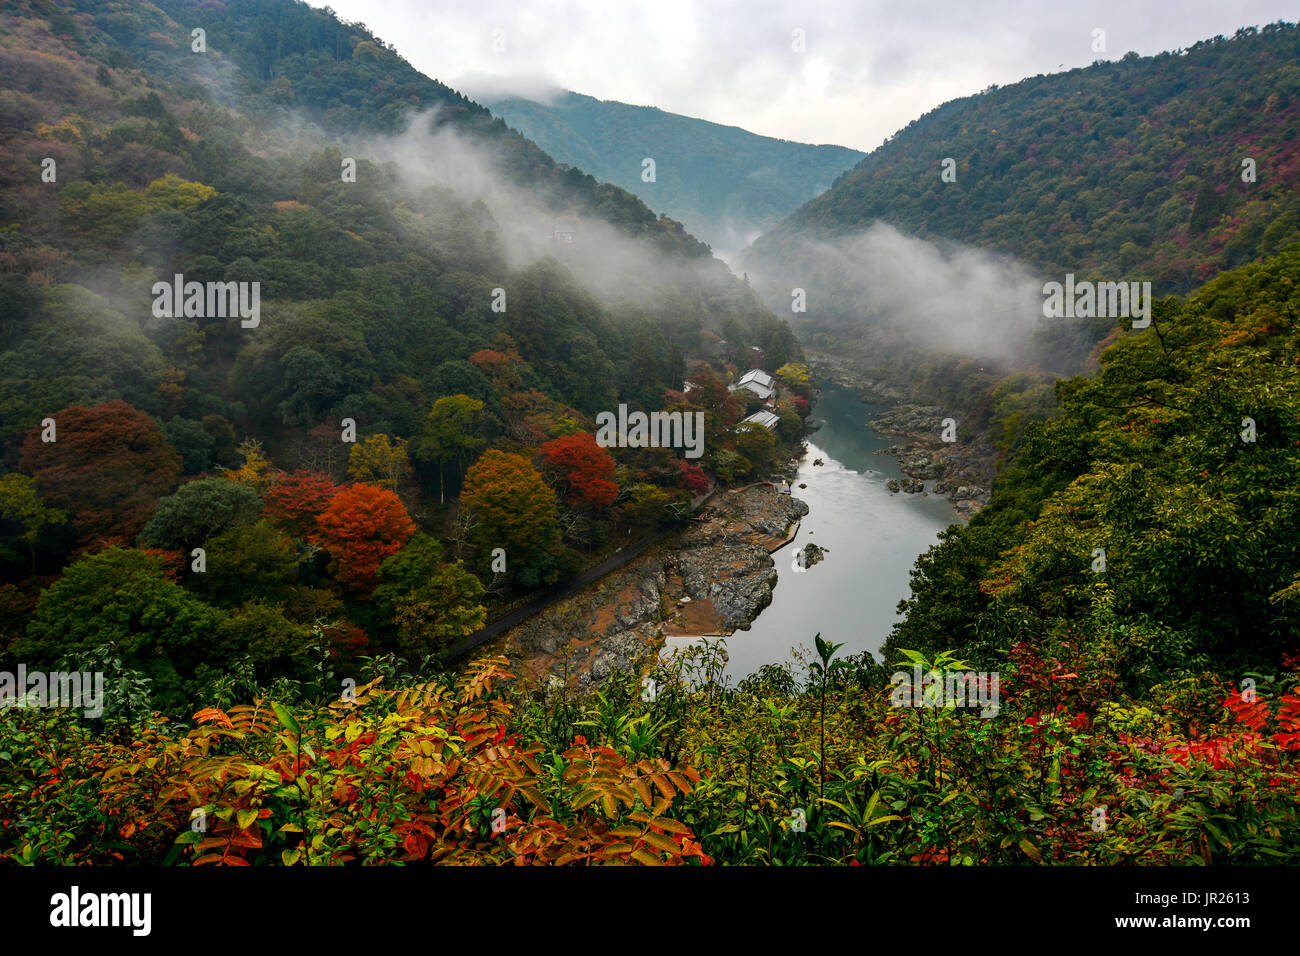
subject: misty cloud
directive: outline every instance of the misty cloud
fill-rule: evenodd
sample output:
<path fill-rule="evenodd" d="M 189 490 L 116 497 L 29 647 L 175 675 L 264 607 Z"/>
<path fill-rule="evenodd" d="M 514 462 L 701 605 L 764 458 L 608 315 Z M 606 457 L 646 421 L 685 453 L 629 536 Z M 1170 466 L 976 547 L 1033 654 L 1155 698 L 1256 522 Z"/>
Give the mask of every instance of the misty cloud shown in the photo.
<path fill-rule="evenodd" d="M 756 258 L 750 249 L 742 259 L 742 267 L 776 313 L 796 323 L 815 322 L 853 326 L 862 330 L 893 329 L 917 347 L 973 357 L 1007 359 L 1026 344 L 1042 314 L 1042 280 L 1013 258 L 955 244 L 940 245 L 902 233 L 882 221 L 863 232 L 833 240 L 796 237 L 775 268 Z M 791 314 L 791 289 L 798 287 L 807 293 L 807 313 Z"/>
<path fill-rule="evenodd" d="M 504 77 L 488 73 L 473 73 L 459 77 L 455 83 L 458 91 L 476 101 L 482 103 L 513 96 L 522 98 L 550 106 L 565 95 L 566 90 L 551 79 L 545 77 L 523 75 Z"/>
<path fill-rule="evenodd" d="M 461 204 L 480 202 L 488 209 L 511 271 L 519 271 L 548 256 L 564 264 L 583 285 L 608 304 L 647 305 L 681 285 L 686 271 L 697 284 L 701 279 L 721 286 L 731 280 L 725 264 L 709 257 L 691 264 L 662 253 L 650 242 L 636 239 L 607 222 L 550 206 L 545 196 L 515 184 L 499 167 L 496 153 L 473 139 L 434 122 L 434 113 L 418 115 L 406 130 L 397 136 L 371 139 L 357 144 L 358 154 L 379 162 L 391 163 L 401 183 L 409 189 L 415 208 L 437 206 L 445 189 Z"/>

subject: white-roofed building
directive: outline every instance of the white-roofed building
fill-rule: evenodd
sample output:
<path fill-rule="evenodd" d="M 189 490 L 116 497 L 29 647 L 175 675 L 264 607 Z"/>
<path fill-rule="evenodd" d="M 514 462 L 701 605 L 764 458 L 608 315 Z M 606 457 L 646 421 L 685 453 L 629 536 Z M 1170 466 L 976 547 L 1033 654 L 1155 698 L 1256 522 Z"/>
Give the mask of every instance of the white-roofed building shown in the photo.
<path fill-rule="evenodd" d="M 729 391 L 734 392 L 742 389 L 747 390 L 762 400 L 770 398 L 774 392 L 772 376 L 760 369 L 751 369 L 738 380 L 728 387 Z"/>
<path fill-rule="evenodd" d="M 758 411 L 748 416 L 738 424 L 752 423 L 760 425 L 769 431 L 773 431 L 776 427 L 780 420 L 777 414 L 766 411 Z"/>

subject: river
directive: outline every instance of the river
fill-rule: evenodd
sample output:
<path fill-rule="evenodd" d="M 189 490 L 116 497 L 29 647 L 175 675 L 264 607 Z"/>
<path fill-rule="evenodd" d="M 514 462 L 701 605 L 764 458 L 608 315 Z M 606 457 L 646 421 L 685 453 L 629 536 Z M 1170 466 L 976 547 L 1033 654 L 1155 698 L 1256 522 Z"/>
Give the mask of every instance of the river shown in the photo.
<path fill-rule="evenodd" d="M 813 647 L 813 634 L 844 645 L 840 655 L 870 650 L 877 655 L 897 618 L 897 603 L 910 595 L 909 571 L 917 557 L 938 541 L 937 533 L 959 519 L 945 496 L 891 493 L 884 484 L 891 478 L 905 478 L 892 457 L 874 453 L 897 442 L 872 430 L 868 424 L 883 408 L 862 403 L 851 389 L 827 385 L 813 412 L 820 428 L 810 436 L 792 491 L 810 506 L 794 541 L 773 555 L 779 576 L 772 603 L 757 617 L 748 631 L 737 631 L 727 639 L 728 675 L 733 683 L 767 663 L 789 661 L 794 646 Z M 823 561 L 802 572 L 791 568 L 795 553 L 810 541 L 828 550 Z M 692 639 L 669 639 L 669 648 Z"/>

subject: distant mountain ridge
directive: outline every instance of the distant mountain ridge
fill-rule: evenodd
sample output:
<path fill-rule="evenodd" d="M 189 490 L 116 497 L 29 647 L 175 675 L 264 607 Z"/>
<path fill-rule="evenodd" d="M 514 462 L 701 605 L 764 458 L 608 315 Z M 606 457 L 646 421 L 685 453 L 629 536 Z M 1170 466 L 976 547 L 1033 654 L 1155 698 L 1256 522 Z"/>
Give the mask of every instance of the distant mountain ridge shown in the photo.
<path fill-rule="evenodd" d="M 632 192 L 653 208 L 681 221 L 689 231 L 722 252 L 738 249 L 825 189 L 866 154 L 842 146 L 801 144 L 648 107 L 603 100 L 567 91 L 548 104 L 521 97 L 485 98 L 483 104 L 554 158 Z M 655 160 L 655 181 L 642 181 L 644 159 Z"/>

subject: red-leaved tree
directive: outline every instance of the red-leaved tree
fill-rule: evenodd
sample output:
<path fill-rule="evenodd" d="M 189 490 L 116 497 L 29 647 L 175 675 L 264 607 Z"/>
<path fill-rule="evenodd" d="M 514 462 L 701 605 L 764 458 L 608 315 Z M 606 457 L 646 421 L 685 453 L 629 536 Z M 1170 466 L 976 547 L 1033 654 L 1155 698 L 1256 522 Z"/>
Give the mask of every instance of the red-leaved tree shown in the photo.
<path fill-rule="evenodd" d="M 317 520 L 339 489 L 330 478 L 321 474 L 299 470 L 289 474 L 280 474 L 264 496 L 264 512 L 273 522 L 297 537 L 308 538 L 317 531 Z"/>
<path fill-rule="evenodd" d="M 678 459 L 682 486 L 693 495 L 698 495 L 707 492 L 709 488 L 709 479 L 700 466 L 692 465 L 685 459 Z"/>
<path fill-rule="evenodd" d="M 569 503 L 576 506 L 605 507 L 614 501 L 618 493 L 618 485 L 611 479 L 615 472 L 615 462 L 607 450 L 599 446 L 591 432 L 578 432 L 546 442 L 540 447 L 543 461 L 558 471 L 565 486 Z"/>
<path fill-rule="evenodd" d="M 33 427 L 24 440 L 18 467 L 34 477 L 41 496 L 50 504 L 68 511 L 83 543 L 131 542 L 150 518 L 158 499 L 174 491 L 182 471 L 182 459 L 168 443 L 155 419 L 124 401 L 117 400 L 90 407 L 72 406 L 53 413 L 55 441 L 43 441 L 43 426 Z"/>

